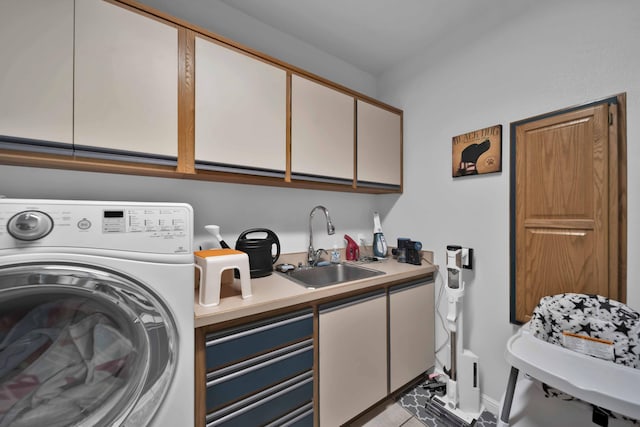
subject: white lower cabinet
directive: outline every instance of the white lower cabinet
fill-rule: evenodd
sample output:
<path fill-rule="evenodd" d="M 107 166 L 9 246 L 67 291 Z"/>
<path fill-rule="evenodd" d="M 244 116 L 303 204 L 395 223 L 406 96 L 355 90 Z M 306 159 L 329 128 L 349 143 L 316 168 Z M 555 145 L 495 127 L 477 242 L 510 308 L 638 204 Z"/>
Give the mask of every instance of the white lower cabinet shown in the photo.
<path fill-rule="evenodd" d="M 389 366 L 390 386 L 390 391 L 394 392 L 423 373 L 435 363 L 434 293 L 434 286 L 433 281 L 421 281 L 397 286 L 389 288 L 389 332 L 390 362 Z"/>
<path fill-rule="evenodd" d="M 319 417 L 320 425 L 330 427 L 339 426 L 360 413 L 387 395 L 387 332 L 386 295 L 383 290 L 319 307 Z"/>

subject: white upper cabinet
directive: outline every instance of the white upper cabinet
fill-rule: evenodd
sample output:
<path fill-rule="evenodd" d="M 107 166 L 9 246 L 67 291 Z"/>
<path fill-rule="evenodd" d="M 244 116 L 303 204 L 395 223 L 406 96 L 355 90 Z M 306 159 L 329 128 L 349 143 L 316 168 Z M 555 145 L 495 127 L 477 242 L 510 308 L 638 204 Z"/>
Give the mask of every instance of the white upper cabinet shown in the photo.
<path fill-rule="evenodd" d="M 354 177 L 354 97 L 304 78 L 293 74 L 292 78 L 291 123 L 291 171 L 294 178 L 308 176 L 353 181 Z"/>
<path fill-rule="evenodd" d="M 357 107 L 357 176 L 358 186 L 367 186 L 367 184 L 381 184 L 385 186 L 402 186 L 402 124 L 401 115 L 366 102 L 358 100 Z"/>
<path fill-rule="evenodd" d="M 76 2 L 75 43 L 74 143 L 77 149 L 84 149 L 115 153 L 129 152 L 161 158 L 165 156 L 176 159 L 178 143 L 178 31 L 175 27 L 101 0 L 82 0 Z"/>
<path fill-rule="evenodd" d="M 286 167 L 286 130 L 287 108 L 286 71 L 243 53 L 196 36 L 195 45 L 195 161 L 198 168 L 223 170 L 227 168 L 245 170 L 250 173 L 284 175 Z"/>
<path fill-rule="evenodd" d="M 72 144 L 73 106 L 73 0 L 1 0 L 0 5 L 0 104 L 0 136 L 16 137 L 57 143 Z"/>

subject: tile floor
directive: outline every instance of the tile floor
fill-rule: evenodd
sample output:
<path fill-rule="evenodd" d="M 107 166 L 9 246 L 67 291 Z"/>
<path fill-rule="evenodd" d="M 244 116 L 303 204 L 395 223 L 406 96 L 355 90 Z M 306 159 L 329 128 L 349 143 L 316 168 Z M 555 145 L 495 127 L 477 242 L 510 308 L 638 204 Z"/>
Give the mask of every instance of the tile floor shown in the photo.
<path fill-rule="evenodd" d="M 426 427 L 420 421 L 398 403 L 391 401 L 387 401 L 368 412 L 349 425 L 352 427 Z"/>
<path fill-rule="evenodd" d="M 396 401 L 389 399 L 363 415 L 348 426 L 350 427 L 440 427 L 450 425 L 450 424 L 435 417 L 427 412 L 424 408 L 426 402 L 429 396 L 429 392 L 423 389 L 420 383 L 405 391 L 403 395 Z M 484 411 L 476 422 L 476 427 L 495 427 L 497 422 L 496 416 L 488 411 Z"/>

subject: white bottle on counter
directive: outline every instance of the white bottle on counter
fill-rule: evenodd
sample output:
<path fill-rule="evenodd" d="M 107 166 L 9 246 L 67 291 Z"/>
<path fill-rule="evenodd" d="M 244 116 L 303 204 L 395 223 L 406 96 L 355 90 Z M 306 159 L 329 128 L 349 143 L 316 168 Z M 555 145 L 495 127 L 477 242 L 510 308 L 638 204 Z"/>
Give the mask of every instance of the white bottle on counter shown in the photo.
<path fill-rule="evenodd" d="M 330 259 L 331 263 L 336 264 L 340 263 L 340 252 L 338 248 L 337 244 L 334 244 L 333 249 L 331 253 Z"/>

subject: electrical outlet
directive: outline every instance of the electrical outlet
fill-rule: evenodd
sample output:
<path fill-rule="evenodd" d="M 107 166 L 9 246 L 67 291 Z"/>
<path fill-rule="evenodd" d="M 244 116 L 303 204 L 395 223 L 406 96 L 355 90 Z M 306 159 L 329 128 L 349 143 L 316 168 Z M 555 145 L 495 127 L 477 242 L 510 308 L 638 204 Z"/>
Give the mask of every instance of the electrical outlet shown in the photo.
<path fill-rule="evenodd" d="M 360 233 L 358 233 L 357 236 L 357 241 L 358 245 L 362 246 L 366 246 L 366 237 L 364 234 Z"/>

